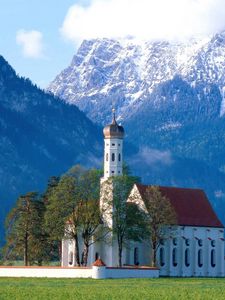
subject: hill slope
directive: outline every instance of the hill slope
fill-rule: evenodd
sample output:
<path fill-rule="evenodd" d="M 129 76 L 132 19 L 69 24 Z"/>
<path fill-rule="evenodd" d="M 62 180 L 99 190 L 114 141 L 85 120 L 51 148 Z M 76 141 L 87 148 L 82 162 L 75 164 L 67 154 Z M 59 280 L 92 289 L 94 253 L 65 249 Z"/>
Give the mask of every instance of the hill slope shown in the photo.
<path fill-rule="evenodd" d="M 74 164 L 79 163 L 88 166 L 101 163 L 102 143 L 100 130 L 76 107 L 66 104 L 52 95 L 50 95 L 39 89 L 28 80 L 17 76 L 15 72 L 7 62 L 0 55 L 0 197 L 1 201 L 0 220 L 0 232 L 2 233 L 3 219 L 12 204 L 16 199 L 19 194 L 32 190 L 42 190 L 46 183 L 49 176 L 61 174 Z"/>

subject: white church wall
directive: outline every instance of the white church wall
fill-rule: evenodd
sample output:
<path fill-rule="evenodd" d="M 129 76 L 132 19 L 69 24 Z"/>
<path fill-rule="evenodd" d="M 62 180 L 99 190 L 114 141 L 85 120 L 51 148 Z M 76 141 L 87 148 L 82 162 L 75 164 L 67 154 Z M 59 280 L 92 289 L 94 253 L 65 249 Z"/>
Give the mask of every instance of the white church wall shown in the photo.
<path fill-rule="evenodd" d="M 159 276 L 159 269 L 157 268 L 119 268 L 107 267 L 106 270 L 106 274 L 107 278 L 158 278 Z"/>
<path fill-rule="evenodd" d="M 178 226 L 176 231 L 172 230 L 171 236 L 160 244 L 157 254 L 157 258 L 160 276 L 199 277 L 203 276 L 206 277 L 219 277 L 224 276 L 224 240 L 223 238 L 224 230 L 220 228 L 192 227 L 191 226 Z M 134 254 L 135 248 L 137 248 L 141 259 L 138 258 L 140 265 L 150 265 L 150 261 L 151 253 L 149 243 L 142 243 L 130 243 L 130 246 L 127 251 L 126 260 L 126 265 L 134 265 Z M 213 262 L 211 256 L 214 250 L 215 258 L 215 265 L 212 265 Z"/>
<path fill-rule="evenodd" d="M 80 267 L 76 268 L 72 267 L 73 268 L 53 267 L 4 267 L 0 266 L 0 277 L 25 277 L 48 278 L 92 278 L 96 279 L 117 278 L 155 278 L 159 277 L 159 270 L 156 268 L 128 268 L 102 267 L 98 267 L 94 266 L 90 268 L 84 268 Z"/>
<path fill-rule="evenodd" d="M 52 267 L 0 267 L 0 277 L 37 277 L 42 278 L 40 277 L 53 278 L 91 278 L 92 276 L 92 268 L 72 268 Z"/>
<path fill-rule="evenodd" d="M 223 229 L 219 228 L 193 227 L 191 226 L 179 226 L 176 239 L 178 244 L 174 245 L 174 238 L 168 239 L 165 243 L 164 249 L 165 251 L 165 263 L 162 267 L 160 263 L 159 251 L 158 254 L 158 258 L 161 276 L 182 276 L 186 277 L 193 276 L 208 276 L 217 277 L 224 276 L 224 255 L 222 254 L 224 250 Z M 215 251 L 215 265 L 212 265 L 211 256 L 212 251 Z M 190 257 L 189 262 L 186 261 L 185 256 L 185 251 L 188 250 Z M 176 249 L 177 261 L 174 262 L 173 253 L 174 249 Z"/>

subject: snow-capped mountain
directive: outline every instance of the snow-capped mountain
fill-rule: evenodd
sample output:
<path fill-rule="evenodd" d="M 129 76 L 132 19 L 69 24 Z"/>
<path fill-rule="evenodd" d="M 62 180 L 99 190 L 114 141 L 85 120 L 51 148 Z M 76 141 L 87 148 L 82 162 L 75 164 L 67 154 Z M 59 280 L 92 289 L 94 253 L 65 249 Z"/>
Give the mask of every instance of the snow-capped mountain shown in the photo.
<path fill-rule="evenodd" d="M 206 38 L 198 40 L 194 39 L 187 42 L 168 42 L 164 41 L 146 42 L 142 42 L 130 40 L 124 40 L 98 39 L 83 42 L 77 52 L 68 68 L 61 72 L 49 86 L 48 90 L 60 97 L 69 103 L 75 104 L 82 110 L 95 122 L 104 123 L 111 118 L 111 107 L 115 106 L 121 119 L 123 120 L 134 114 L 137 108 L 145 102 L 149 100 L 150 96 L 159 85 L 178 76 L 193 88 L 196 88 L 195 93 L 200 99 L 201 95 L 207 96 L 209 85 L 214 84 L 217 86 L 221 94 L 222 100 L 220 110 L 220 115 L 223 115 L 225 111 L 225 101 L 223 100 L 225 92 L 225 33 L 221 33 L 211 38 Z M 158 103 L 153 103 L 153 105 L 161 105 Z M 159 99 L 160 102 L 166 99 Z"/>
<path fill-rule="evenodd" d="M 95 122 L 104 124 L 110 121 L 112 105 L 116 108 L 118 117 L 124 125 L 126 130 L 126 139 L 137 147 L 139 152 L 133 157 L 128 157 L 128 163 L 132 166 L 134 173 L 141 176 L 145 183 L 204 188 L 217 211 L 225 222 L 222 212 L 225 208 L 225 59 L 225 31 L 212 37 L 201 39 L 195 39 L 183 42 L 168 42 L 164 41 L 142 42 L 131 40 L 122 40 L 100 39 L 84 41 L 73 58 L 70 66 L 60 73 L 47 89 L 70 104 L 75 104 L 82 110 Z"/>

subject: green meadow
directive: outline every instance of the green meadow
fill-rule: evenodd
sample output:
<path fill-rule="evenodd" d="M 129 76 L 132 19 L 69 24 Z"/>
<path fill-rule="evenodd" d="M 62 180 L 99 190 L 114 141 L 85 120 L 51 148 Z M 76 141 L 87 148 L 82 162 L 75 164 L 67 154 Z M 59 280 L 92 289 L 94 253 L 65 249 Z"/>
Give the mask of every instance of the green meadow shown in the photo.
<path fill-rule="evenodd" d="M 225 299 L 225 279 L 197 278 L 178 279 L 172 278 L 146 279 L 109 279 L 105 280 L 83 279 L 73 279 L 21 278 L 0 278 L 0 299 L 14 299 L 18 300 L 33 299 L 41 299 L 45 300 L 60 299 L 77 299 L 82 300 L 95 299 L 100 300 L 121 299 L 157 299 L 174 299 L 189 299 L 196 300 L 201 299 L 220 300 Z"/>

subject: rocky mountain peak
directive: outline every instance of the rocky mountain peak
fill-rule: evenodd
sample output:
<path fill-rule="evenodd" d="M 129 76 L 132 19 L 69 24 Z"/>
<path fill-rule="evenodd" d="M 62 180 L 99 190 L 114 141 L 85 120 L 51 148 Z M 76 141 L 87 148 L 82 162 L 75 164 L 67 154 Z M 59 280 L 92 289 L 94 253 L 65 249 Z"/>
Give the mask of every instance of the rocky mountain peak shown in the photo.
<path fill-rule="evenodd" d="M 53 82 L 49 85 L 48 90 L 65 100 L 67 103 L 75 104 L 82 110 L 95 122 L 104 123 L 110 119 L 112 105 L 116 107 L 119 113 L 119 119 L 125 119 L 141 105 L 149 100 L 151 93 L 162 83 L 172 79 L 178 75 L 192 87 L 202 85 L 202 89 L 207 92 L 208 84 L 215 84 L 221 92 L 222 99 L 225 76 L 224 70 L 225 66 L 224 56 L 225 54 L 225 48 L 224 31 L 211 38 L 195 39 L 183 42 L 150 41 L 144 42 L 139 42 L 132 40 L 97 39 L 83 42 L 72 60 L 71 65 L 59 74 Z M 223 114 L 224 103 L 221 106 L 221 114 Z"/>

